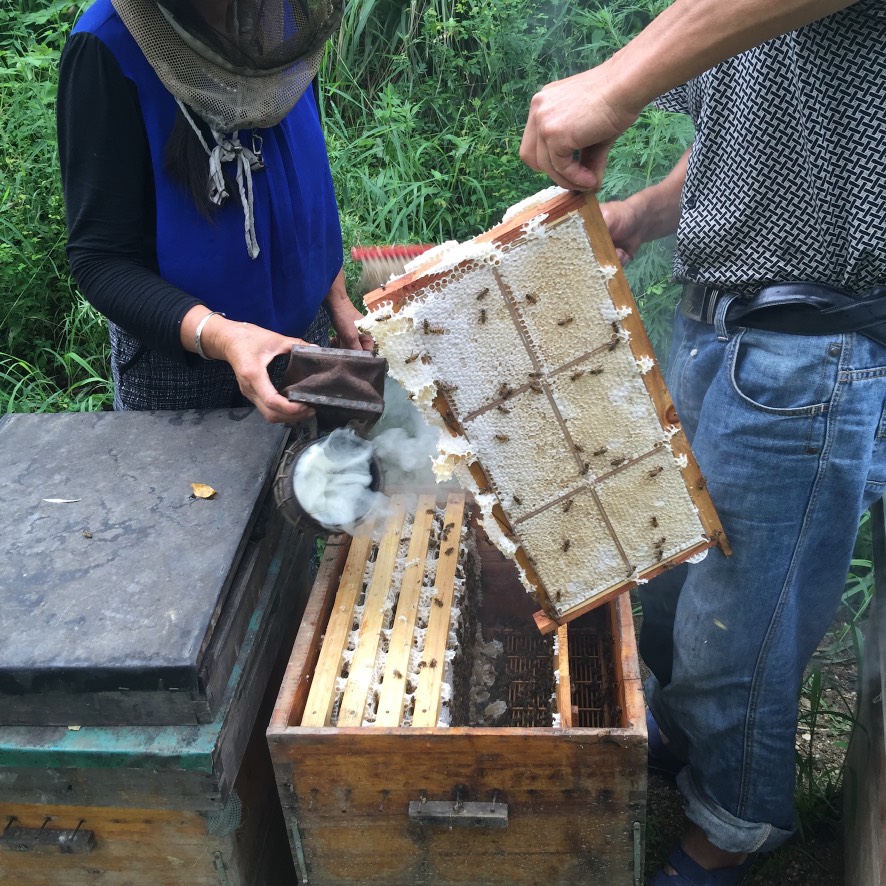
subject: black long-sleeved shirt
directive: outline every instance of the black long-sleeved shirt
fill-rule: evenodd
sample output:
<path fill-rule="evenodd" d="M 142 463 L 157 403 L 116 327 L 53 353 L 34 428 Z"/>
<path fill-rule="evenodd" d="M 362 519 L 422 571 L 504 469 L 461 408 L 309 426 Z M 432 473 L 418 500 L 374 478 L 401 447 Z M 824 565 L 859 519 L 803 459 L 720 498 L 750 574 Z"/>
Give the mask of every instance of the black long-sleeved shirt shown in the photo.
<path fill-rule="evenodd" d="M 97 37 L 86 32 L 72 35 L 61 56 L 57 113 L 58 138 L 68 229 L 68 255 L 74 277 L 89 303 L 150 348 L 180 359 L 188 359 L 180 341 L 180 324 L 186 312 L 201 302 L 159 277 L 156 253 L 156 216 L 153 174 L 148 142 L 135 85 L 124 76 L 115 58 Z"/>

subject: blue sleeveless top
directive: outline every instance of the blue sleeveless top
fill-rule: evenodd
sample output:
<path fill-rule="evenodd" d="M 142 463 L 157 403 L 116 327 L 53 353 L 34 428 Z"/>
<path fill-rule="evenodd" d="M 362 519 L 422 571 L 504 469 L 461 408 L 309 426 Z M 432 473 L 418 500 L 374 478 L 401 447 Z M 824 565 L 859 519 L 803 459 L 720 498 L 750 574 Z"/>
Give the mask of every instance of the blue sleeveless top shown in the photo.
<path fill-rule="evenodd" d="M 236 189 L 210 221 L 200 214 L 189 194 L 164 171 L 164 148 L 179 110 L 174 98 L 163 85 L 108 0 L 97 0 L 78 21 L 73 31 L 95 35 L 113 55 L 126 78 L 133 82 L 137 90 L 151 155 L 156 198 L 156 250 L 161 278 L 234 320 L 247 321 L 287 335 L 300 336 L 309 325 L 342 265 L 342 238 L 327 154 L 312 89 L 308 89 L 287 117 L 274 127 L 255 130 L 261 138 L 265 169 L 253 172 L 255 230 L 260 252 L 255 260 L 249 257 L 244 236 L 244 212 Z M 250 132 L 241 132 L 244 145 L 250 145 Z"/>

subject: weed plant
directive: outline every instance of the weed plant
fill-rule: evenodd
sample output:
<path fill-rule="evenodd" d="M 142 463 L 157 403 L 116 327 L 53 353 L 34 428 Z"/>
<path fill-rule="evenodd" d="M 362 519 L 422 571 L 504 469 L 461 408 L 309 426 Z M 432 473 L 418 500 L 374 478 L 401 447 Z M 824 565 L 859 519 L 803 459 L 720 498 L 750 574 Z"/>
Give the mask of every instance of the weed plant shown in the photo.
<path fill-rule="evenodd" d="M 103 408 L 109 401 L 95 392 L 95 377 L 107 378 L 106 335 L 94 311 L 82 300 L 69 276 L 64 248 L 65 234 L 55 131 L 55 95 L 59 54 L 76 15 L 88 3 L 65 0 L 18 0 L 0 7 L 0 181 L 0 351 L 6 355 L 0 359 L 0 411 L 42 411 L 73 408 Z"/>

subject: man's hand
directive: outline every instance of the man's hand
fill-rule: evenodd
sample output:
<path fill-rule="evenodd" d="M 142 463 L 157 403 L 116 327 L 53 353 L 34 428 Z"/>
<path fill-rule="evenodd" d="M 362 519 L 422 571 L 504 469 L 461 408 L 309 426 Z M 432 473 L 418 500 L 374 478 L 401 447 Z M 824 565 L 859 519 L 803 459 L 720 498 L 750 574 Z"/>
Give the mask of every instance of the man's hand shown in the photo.
<path fill-rule="evenodd" d="M 556 183 L 570 190 L 598 190 L 611 145 L 634 122 L 644 106 L 655 98 L 738 53 L 851 5 L 857 0 L 732 0 L 727 4 L 719 0 L 674 0 L 638 35 L 602 65 L 547 86 L 533 97 L 520 149 L 521 159 L 531 167 L 548 174 Z"/>
<path fill-rule="evenodd" d="M 633 124 L 643 107 L 642 101 L 637 107 L 614 103 L 604 65 L 566 79 L 549 84 L 533 97 L 520 148 L 521 159 L 531 167 L 545 173 L 560 186 L 574 190 L 596 190 L 600 187 L 610 148 L 620 134 Z"/>
<path fill-rule="evenodd" d="M 600 205 L 601 212 L 615 246 L 619 261 L 623 266 L 629 263 L 635 256 L 640 247 L 645 241 L 644 232 L 634 207 L 629 201 L 611 201 Z"/>
<path fill-rule="evenodd" d="M 600 208 L 616 250 L 620 262 L 624 265 L 633 259 L 642 244 L 675 233 L 679 224 L 681 195 L 686 176 L 690 154 L 688 149 L 672 170 L 661 182 L 640 191 L 621 201 L 612 201 L 601 204 Z"/>

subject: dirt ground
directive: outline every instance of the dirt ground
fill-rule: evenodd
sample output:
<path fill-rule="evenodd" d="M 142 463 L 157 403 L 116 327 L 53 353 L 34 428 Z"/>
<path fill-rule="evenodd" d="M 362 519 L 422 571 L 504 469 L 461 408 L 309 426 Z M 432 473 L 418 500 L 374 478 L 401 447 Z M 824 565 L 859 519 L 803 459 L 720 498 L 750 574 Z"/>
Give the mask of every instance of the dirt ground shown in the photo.
<path fill-rule="evenodd" d="M 839 659 L 814 661 L 812 666 L 819 668 L 821 675 L 821 702 L 813 722 L 810 699 L 804 696 L 801 700 L 797 744 L 800 776 L 798 794 L 798 806 L 801 829 L 784 847 L 766 856 L 761 856 L 745 881 L 745 886 L 843 886 L 843 848 L 840 793 L 830 788 L 838 783 L 850 730 L 850 718 L 855 703 L 856 669 L 851 654 Z M 650 876 L 662 866 L 671 847 L 677 842 L 686 826 L 681 795 L 672 780 L 650 773 L 648 787 L 646 863 L 646 877 Z"/>

